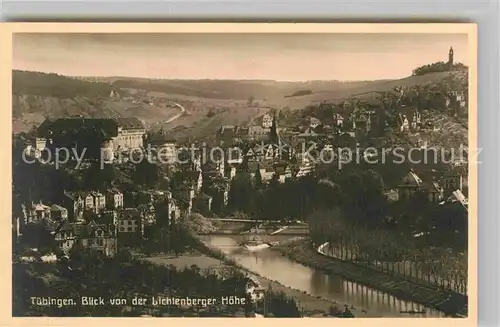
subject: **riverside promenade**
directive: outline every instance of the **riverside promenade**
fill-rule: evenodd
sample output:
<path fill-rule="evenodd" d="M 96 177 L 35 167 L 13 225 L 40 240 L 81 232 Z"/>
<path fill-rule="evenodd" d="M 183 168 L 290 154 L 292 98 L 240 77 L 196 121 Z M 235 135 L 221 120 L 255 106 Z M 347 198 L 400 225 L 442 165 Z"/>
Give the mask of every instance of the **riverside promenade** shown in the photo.
<path fill-rule="evenodd" d="M 387 274 L 373 268 L 358 265 L 354 263 L 325 256 L 319 253 L 312 246 L 308 240 L 304 240 L 288 244 L 281 244 L 270 249 L 278 251 L 289 258 L 309 267 L 320 269 L 326 272 L 340 276 L 346 279 L 387 293 L 403 300 L 410 301 L 434 308 L 448 315 L 458 317 L 463 317 L 467 316 L 467 297 L 461 294 L 444 290 L 438 288 L 409 281 L 397 276 Z"/>

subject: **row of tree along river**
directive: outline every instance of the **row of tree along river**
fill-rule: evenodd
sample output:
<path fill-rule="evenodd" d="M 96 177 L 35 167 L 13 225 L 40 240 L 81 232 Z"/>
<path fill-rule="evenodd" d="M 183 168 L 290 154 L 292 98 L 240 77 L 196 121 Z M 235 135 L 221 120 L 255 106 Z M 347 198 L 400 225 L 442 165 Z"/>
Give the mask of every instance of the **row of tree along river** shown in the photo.
<path fill-rule="evenodd" d="M 256 273 L 268 279 L 297 290 L 303 291 L 315 297 L 321 297 L 332 301 L 332 305 L 342 308 L 347 305 L 352 309 L 356 317 L 441 317 L 445 315 L 440 312 L 415 303 L 404 301 L 387 294 L 344 279 L 336 275 L 328 274 L 322 271 L 304 266 L 291 260 L 271 249 L 265 249 L 258 251 L 247 251 L 239 245 L 245 240 L 246 236 L 236 235 L 206 235 L 202 238 L 212 246 L 219 249 L 248 270 Z M 291 237 L 284 235 L 268 236 L 264 242 L 281 241 Z"/>

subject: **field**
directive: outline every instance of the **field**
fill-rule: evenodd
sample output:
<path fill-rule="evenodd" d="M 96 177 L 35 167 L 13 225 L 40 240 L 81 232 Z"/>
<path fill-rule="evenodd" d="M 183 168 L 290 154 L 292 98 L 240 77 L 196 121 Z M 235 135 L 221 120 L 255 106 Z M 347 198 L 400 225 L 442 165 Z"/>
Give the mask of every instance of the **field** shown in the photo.
<path fill-rule="evenodd" d="M 177 119 L 169 123 L 158 122 L 165 130 L 170 131 L 172 135 L 178 138 L 187 137 L 204 137 L 214 134 L 218 127 L 222 125 L 237 125 L 245 123 L 250 123 L 254 118 L 267 112 L 270 108 L 249 106 L 246 100 L 204 98 L 175 94 L 170 94 L 152 91 L 147 93 L 147 96 L 156 99 L 165 99 L 180 104 L 186 109 L 186 113 Z"/>

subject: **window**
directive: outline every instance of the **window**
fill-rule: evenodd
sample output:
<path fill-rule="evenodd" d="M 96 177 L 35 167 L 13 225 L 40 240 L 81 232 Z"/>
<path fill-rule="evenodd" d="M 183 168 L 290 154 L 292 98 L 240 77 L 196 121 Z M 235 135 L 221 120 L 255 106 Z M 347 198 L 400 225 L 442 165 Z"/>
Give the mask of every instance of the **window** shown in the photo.
<path fill-rule="evenodd" d="M 131 230 L 132 232 L 132 227 L 130 225 L 128 228 L 129 233 Z"/>
<path fill-rule="evenodd" d="M 123 232 L 125 231 L 125 228 L 124 227 L 120 227 L 120 231 Z"/>
<path fill-rule="evenodd" d="M 139 223 L 137 221 L 133 221 L 133 224 L 136 225 Z"/>

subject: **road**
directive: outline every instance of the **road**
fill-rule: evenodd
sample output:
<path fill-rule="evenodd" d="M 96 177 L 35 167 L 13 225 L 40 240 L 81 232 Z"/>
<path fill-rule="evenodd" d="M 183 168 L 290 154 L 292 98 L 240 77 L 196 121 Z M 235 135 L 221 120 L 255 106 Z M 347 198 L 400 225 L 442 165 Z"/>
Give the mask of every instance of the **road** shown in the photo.
<path fill-rule="evenodd" d="M 181 110 L 181 112 L 177 114 L 165 121 L 163 122 L 165 123 L 169 123 L 179 118 L 182 114 L 186 112 L 185 108 L 181 105 L 177 103 L 173 102 L 171 102 L 171 104 L 177 107 Z"/>

